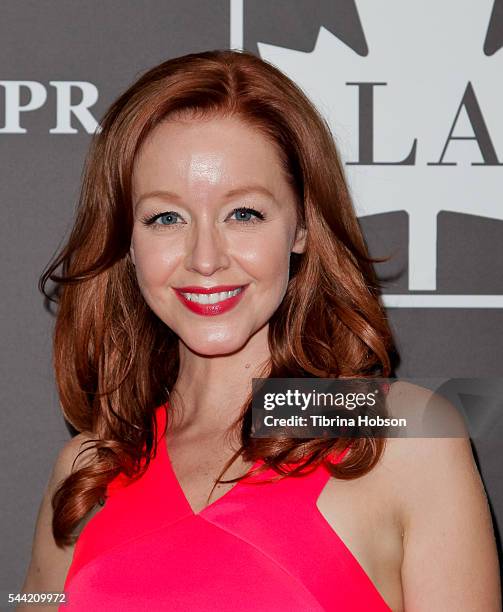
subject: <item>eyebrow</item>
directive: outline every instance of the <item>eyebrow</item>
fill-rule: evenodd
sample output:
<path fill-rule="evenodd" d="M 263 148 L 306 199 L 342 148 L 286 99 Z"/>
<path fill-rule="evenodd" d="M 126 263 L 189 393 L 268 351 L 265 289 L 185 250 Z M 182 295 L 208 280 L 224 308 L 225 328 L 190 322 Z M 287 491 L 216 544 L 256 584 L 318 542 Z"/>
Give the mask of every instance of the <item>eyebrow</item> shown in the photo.
<path fill-rule="evenodd" d="M 268 197 L 276 201 L 273 193 L 263 186 L 259 185 L 247 185 L 229 190 L 223 197 L 225 199 L 229 199 L 236 196 L 246 195 L 252 193 L 259 193 Z M 180 195 L 174 192 L 166 190 L 154 190 L 141 195 L 137 200 L 135 206 L 137 206 L 142 201 L 149 198 L 163 198 L 170 199 L 176 202 L 180 202 L 182 199 Z"/>

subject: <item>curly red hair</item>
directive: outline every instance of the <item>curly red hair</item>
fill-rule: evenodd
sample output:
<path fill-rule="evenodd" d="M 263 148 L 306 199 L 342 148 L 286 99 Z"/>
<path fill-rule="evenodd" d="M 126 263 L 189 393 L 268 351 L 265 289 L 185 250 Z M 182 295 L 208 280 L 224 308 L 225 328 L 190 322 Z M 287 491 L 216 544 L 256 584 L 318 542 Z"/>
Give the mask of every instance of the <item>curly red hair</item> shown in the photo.
<path fill-rule="evenodd" d="M 308 233 L 306 252 L 292 255 L 290 278 L 285 298 L 269 322 L 270 361 L 262 372 L 262 377 L 390 377 L 391 370 L 392 336 L 380 298 L 380 287 L 372 264 L 383 259 L 370 258 L 352 203 L 338 151 L 328 124 L 299 87 L 272 65 L 247 51 L 215 50 L 169 59 L 145 73 L 113 102 L 100 123 L 100 131 L 94 134 L 86 161 L 75 222 L 68 241 L 42 274 L 39 289 L 58 304 L 54 335 L 54 368 L 63 415 L 77 431 L 92 432 L 95 454 L 92 462 L 69 475 L 53 496 L 53 534 L 60 547 L 74 541 L 73 528 L 105 495 L 108 483 L 120 473 L 136 478 L 142 475 L 156 446 L 154 410 L 165 402 L 178 377 L 177 337 L 149 309 L 139 290 L 129 252 L 133 221 L 131 177 L 136 154 L 145 138 L 159 122 L 181 114 L 195 117 L 234 116 L 263 133 L 277 149 L 286 175 L 297 195 L 298 218 Z M 281 465 L 307 457 L 305 466 L 327 460 L 330 454 L 347 446 L 348 440 L 323 438 L 314 440 L 253 438 L 250 434 L 251 393 L 236 424 L 241 428 L 242 457 L 251 461 L 260 457 L 281 473 Z M 357 478 L 372 469 L 383 453 L 384 439 L 362 438 L 352 440 L 351 450 L 341 463 L 329 467 L 337 478 Z M 45 289 L 49 279 L 56 283 L 52 293 Z"/>

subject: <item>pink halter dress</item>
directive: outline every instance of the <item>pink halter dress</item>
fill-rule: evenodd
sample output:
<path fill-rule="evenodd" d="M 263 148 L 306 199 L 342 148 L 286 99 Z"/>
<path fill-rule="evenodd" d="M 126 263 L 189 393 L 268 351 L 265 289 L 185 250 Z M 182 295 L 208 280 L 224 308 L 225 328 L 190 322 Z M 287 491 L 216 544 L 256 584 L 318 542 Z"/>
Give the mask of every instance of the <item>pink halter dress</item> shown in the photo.
<path fill-rule="evenodd" d="M 300 477 L 287 477 L 272 483 L 255 484 L 278 474 L 272 469 L 239 482 L 221 497 L 199 512 L 193 511 L 176 477 L 170 461 L 163 431 L 165 420 L 164 407 L 160 406 L 156 411 L 159 439 L 158 451 L 142 477 L 126 487 L 121 474 L 109 484 L 105 506 L 86 523 L 76 543 L 73 558 L 64 586 L 68 602 L 57 609 L 61 612 L 159 612 L 163 611 L 278 612 L 364 611 L 382 612 L 391 610 L 359 563 L 317 508 L 316 501 L 331 475 L 323 465 Z M 345 450 L 334 462 L 342 460 Z M 253 467 L 264 462 L 259 459 Z"/>

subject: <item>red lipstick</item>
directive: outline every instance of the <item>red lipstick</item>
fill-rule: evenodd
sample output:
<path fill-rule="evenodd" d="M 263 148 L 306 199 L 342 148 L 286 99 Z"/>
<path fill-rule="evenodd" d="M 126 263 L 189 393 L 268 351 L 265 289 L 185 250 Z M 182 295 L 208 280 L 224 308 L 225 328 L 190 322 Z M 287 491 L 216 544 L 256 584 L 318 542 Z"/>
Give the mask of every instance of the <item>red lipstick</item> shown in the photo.
<path fill-rule="evenodd" d="M 231 291 L 244 286 L 234 285 L 217 285 L 219 286 L 207 287 L 207 288 L 200 286 L 188 286 L 173 288 L 177 291 L 181 291 L 187 293 L 199 293 L 206 294 L 222 292 L 227 291 Z"/>
<path fill-rule="evenodd" d="M 207 287 L 189 286 L 174 288 L 176 294 L 179 299 L 188 309 L 197 314 L 207 316 L 217 315 L 228 311 L 238 304 L 242 297 L 248 285 L 241 286 L 235 285 L 220 285 L 212 287 Z M 221 301 L 205 304 L 189 300 L 183 293 L 210 294 L 236 290 L 241 289 L 237 294 Z"/>

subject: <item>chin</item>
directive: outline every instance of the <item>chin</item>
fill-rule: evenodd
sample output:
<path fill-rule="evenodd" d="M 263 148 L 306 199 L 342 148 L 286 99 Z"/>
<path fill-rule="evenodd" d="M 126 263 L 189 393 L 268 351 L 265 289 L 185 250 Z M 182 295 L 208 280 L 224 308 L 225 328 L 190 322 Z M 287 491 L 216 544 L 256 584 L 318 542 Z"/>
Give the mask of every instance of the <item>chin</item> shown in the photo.
<path fill-rule="evenodd" d="M 206 356 L 219 356 L 228 355 L 236 352 L 243 348 L 249 339 L 246 335 L 241 338 L 241 334 L 234 333 L 230 334 L 226 334 L 224 338 L 218 337 L 218 333 L 215 333 L 211 336 L 203 337 L 203 334 L 196 335 L 192 334 L 188 335 L 178 334 L 180 339 L 192 352 Z"/>

